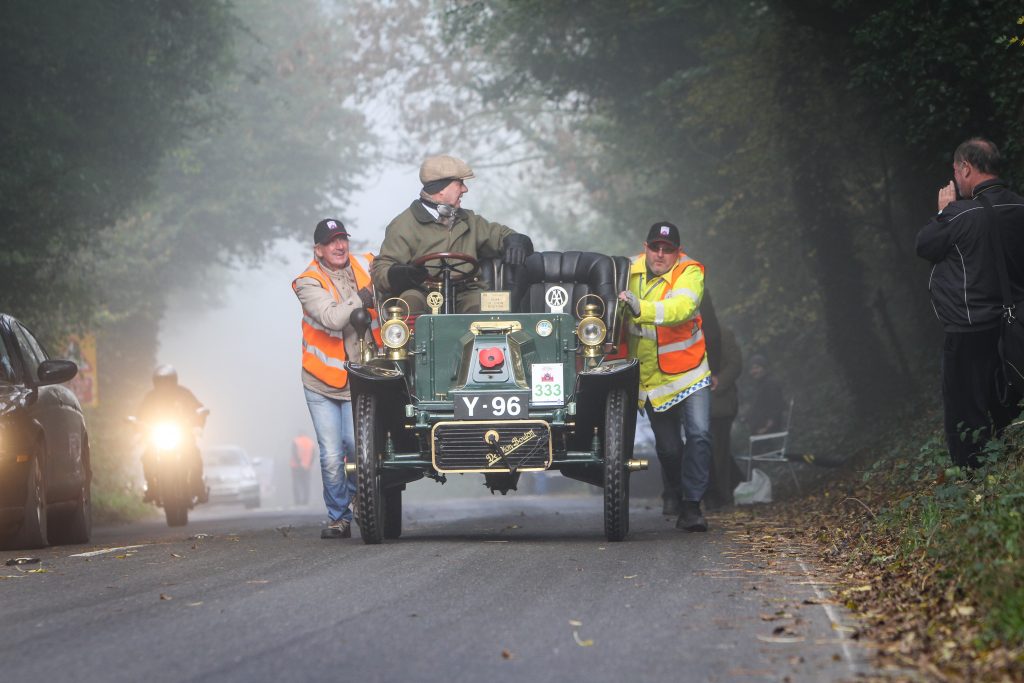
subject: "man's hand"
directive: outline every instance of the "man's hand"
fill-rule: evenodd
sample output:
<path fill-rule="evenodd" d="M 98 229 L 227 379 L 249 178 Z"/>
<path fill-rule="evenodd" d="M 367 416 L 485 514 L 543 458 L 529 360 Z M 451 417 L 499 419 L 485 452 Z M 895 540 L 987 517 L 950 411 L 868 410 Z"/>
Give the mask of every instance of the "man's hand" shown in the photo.
<path fill-rule="evenodd" d="M 367 286 L 358 290 L 357 294 L 362 304 L 366 308 L 374 308 L 375 303 L 373 294 Z"/>
<path fill-rule="evenodd" d="M 632 292 L 624 291 L 618 295 L 619 300 L 625 302 L 628 306 L 634 317 L 639 317 L 641 310 L 639 299 Z"/>
<path fill-rule="evenodd" d="M 410 289 L 416 289 L 424 282 L 428 275 L 428 272 L 425 266 L 414 264 L 393 264 L 388 271 L 388 278 L 392 289 L 397 294 Z"/>
<path fill-rule="evenodd" d="M 716 375 L 712 375 L 711 378 L 711 391 L 715 391 L 717 388 L 719 384 L 718 378 Z"/>
<path fill-rule="evenodd" d="M 947 185 L 941 188 L 938 192 L 938 211 L 940 212 L 950 204 L 956 200 L 956 187 L 954 181 L 950 181 Z"/>
<path fill-rule="evenodd" d="M 510 234 L 503 239 L 502 246 L 502 259 L 505 264 L 512 266 L 519 266 L 523 264 L 527 256 L 533 253 L 533 247 L 531 239 L 528 236 L 519 234 Z"/>

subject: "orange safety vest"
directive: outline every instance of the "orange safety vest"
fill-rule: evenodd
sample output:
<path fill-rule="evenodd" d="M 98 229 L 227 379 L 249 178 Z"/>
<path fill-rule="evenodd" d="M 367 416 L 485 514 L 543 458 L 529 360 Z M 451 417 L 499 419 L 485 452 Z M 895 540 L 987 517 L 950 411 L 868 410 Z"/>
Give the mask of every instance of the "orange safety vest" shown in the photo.
<path fill-rule="evenodd" d="M 347 385 L 346 354 L 342 330 L 328 330 L 304 312 L 302 319 L 302 367 L 315 377 L 335 388 L 343 388 Z M 307 267 L 306 271 L 299 275 L 293 282 L 293 290 L 298 280 L 304 278 L 313 278 L 326 290 L 331 293 L 335 301 L 340 301 L 340 295 L 331 279 L 314 259 Z M 357 289 L 361 289 L 372 286 L 370 277 L 356 259 L 350 257 L 349 262 L 354 273 Z M 371 323 L 376 324 L 377 312 L 371 308 Z M 375 330 L 375 336 L 379 333 Z"/>
<path fill-rule="evenodd" d="M 704 358 L 706 347 L 702 326 L 702 319 L 698 311 L 694 317 L 672 326 L 656 325 L 658 348 L 658 361 L 660 370 L 667 374 L 681 374 L 698 366 Z M 704 265 L 683 254 L 682 259 L 674 266 L 671 277 L 662 292 L 660 300 L 663 300 L 673 292 L 676 281 L 687 267 L 696 264 L 704 273 Z"/>
<path fill-rule="evenodd" d="M 314 449 L 314 442 L 310 437 L 303 435 L 299 435 L 293 439 L 293 452 L 290 464 L 292 468 L 296 468 L 309 469 L 313 461 Z"/>

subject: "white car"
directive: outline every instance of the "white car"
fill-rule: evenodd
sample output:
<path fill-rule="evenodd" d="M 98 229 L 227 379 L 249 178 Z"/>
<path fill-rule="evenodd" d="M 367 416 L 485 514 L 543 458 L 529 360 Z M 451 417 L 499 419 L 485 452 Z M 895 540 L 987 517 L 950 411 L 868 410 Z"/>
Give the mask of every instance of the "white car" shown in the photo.
<path fill-rule="evenodd" d="M 251 459 L 243 448 L 235 445 L 224 445 L 204 448 L 203 455 L 205 480 L 209 488 L 210 503 L 243 503 L 246 508 L 255 508 L 260 506 L 260 487 L 255 467 L 258 462 Z"/>

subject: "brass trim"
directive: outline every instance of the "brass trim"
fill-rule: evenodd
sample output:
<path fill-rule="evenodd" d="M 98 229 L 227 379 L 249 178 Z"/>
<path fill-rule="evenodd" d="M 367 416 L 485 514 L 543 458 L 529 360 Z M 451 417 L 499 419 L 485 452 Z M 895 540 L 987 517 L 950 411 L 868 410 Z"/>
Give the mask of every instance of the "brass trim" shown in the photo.
<path fill-rule="evenodd" d="M 637 471 L 648 470 L 649 461 L 646 459 L 629 459 L 627 462 L 627 469 L 632 472 Z"/>
<path fill-rule="evenodd" d="M 513 424 L 517 427 L 522 426 L 542 427 L 546 430 L 548 438 L 548 455 L 545 467 L 529 467 L 517 468 L 516 472 L 539 472 L 549 470 L 553 460 L 553 451 L 550 422 L 542 420 L 517 420 L 513 422 L 507 421 L 483 420 L 452 420 L 435 423 L 431 429 L 431 463 L 436 471 L 444 473 L 511 473 L 507 467 L 497 467 L 470 469 L 442 469 L 437 465 L 436 438 L 436 430 L 443 425 L 486 425 L 509 426 Z M 485 445 L 481 441 L 481 446 Z"/>
<path fill-rule="evenodd" d="M 352 475 L 357 473 L 357 469 L 358 467 L 357 463 L 351 462 L 353 463 L 346 462 L 344 466 L 345 472 L 348 475 Z"/>
<path fill-rule="evenodd" d="M 475 335 L 479 335 L 483 332 L 500 332 L 509 333 L 523 330 L 520 320 L 498 320 L 496 321 L 475 321 L 470 324 L 470 332 Z"/>

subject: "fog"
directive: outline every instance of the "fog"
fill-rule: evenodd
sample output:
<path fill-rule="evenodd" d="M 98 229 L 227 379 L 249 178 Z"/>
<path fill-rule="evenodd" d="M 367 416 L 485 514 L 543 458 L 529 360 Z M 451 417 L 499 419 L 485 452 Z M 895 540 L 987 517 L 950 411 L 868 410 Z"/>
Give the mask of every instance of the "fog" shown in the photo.
<path fill-rule="evenodd" d="M 226 291 L 220 294 L 224 305 L 212 308 L 194 303 L 201 299 L 196 292 L 184 291 L 173 298 L 161 326 L 157 359 L 177 367 L 180 382 L 191 389 L 211 410 L 201 445 L 238 444 L 258 460 L 264 496 L 271 505 L 291 502 L 290 475 L 287 464 L 292 437 L 302 432 L 315 437 L 303 393 L 300 375 L 300 308 L 289 284 L 311 259 L 312 224 L 309 244 L 279 239 L 258 268 L 237 268 L 225 274 Z M 419 194 L 418 167 L 393 164 L 384 167 L 376 177 L 371 177 L 350 205 L 337 207 L 330 215 L 341 219 L 352 233 L 351 246 L 353 253 L 377 252 L 387 224 Z M 493 188 L 504 187 L 500 172 L 489 170 L 468 183 L 471 189 L 462 202 L 465 207 L 485 214 L 488 218 L 516 226 L 526 219 L 524 215 L 495 213 L 503 203 Z M 408 487 L 412 497 L 488 494 L 479 476 L 452 475 L 442 491 L 434 481 L 419 482 Z M 314 486 L 319 487 L 319 477 L 314 475 Z"/>

